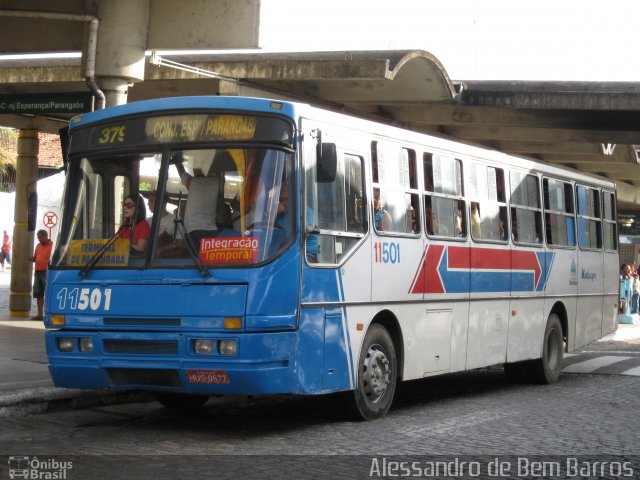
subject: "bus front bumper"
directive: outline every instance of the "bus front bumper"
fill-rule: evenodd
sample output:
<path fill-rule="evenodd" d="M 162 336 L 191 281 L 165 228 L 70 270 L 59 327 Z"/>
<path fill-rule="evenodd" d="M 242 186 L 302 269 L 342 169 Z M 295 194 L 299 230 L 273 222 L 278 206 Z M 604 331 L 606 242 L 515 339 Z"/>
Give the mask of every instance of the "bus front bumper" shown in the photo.
<path fill-rule="evenodd" d="M 46 343 L 50 371 L 54 384 L 60 387 L 84 389 L 149 390 L 207 394 L 256 394 L 313 393 L 316 387 L 310 385 L 303 387 L 295 376 L 296 332 L 283 332 L 252 334 L 222 335 L 183 332 L 179 333 L 160 333 L 129 332 L 125 333 L 69 331 L 47 331 Z M 221 355 L 217 348 L 222 340 L 236 340 L 237 352 L 231 355 Z M 212 350 L 209 354 L 196 353 L 195 342 L 202 339 L 211 341 Z"/>

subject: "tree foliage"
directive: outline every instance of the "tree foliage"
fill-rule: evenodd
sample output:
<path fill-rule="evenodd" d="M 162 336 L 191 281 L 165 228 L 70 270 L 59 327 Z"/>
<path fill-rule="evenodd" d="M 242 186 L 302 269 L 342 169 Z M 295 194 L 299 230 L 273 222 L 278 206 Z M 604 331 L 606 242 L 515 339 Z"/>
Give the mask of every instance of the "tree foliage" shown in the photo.
<path fill-rule="evenodd" d="M 9 128 L 0 127 L 0 172 L 5 172 L 7 168 L 7 165 L 11 165 L 15 166 L 18 137 L 19 135 L 17 130 Z"/>

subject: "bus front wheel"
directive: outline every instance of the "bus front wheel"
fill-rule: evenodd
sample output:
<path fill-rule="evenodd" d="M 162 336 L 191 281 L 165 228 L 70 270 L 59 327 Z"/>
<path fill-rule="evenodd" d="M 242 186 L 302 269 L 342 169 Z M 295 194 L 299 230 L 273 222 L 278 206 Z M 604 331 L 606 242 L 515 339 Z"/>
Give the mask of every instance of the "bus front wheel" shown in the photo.
<path fill-rule="evenodd" d="M 527 378 L 534 383 L 543 384 L 550 384 L 554 383 L 558 380 L 562 366 L 563 352 L 564 349 L 562 327 L 559 319 L 556 314 L 551 314 L 548 319 L 544 335 L 542 357 L 536 360 L 531 360 L 527 366 Z"/>
<path fill-rule="evenodd" d="M 370 327 L 365 336 L 361 351 L 358 359 L 356 385 L 354 392 L 354 404 L 357 414 L 361 419 L 370 420 L 382 417 L 387 413 L 392 403 L 395 391 L 397 379 L 397 367 L 395 350 L 392 339 L 386 329 L 382 325 L 375 324 Z"/>
<path fill-rule="evenodd" d="M 204 395 L 162 392 L 156 392 L 155 396 L 159 403 L 169 410 L 178 411 L 185 411 L 197 409 L 203 406 L 210 397 Z"/>

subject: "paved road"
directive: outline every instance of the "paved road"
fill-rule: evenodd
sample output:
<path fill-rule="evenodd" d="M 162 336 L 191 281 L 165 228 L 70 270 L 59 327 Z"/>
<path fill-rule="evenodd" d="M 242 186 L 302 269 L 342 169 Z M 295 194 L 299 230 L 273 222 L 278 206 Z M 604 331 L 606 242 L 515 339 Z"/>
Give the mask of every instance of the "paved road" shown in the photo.
<path fill-rule="evenodd" d="M 367 478 L 374 458 L 396 460 L 414 459 L 423 462 L 441 455 L 449 462 L 458 457 L 473 461 L 503 457 L 513 463 L 519 456 L 532 461 L 590 457 L 596 461 L 640 458 L 638 435 L 640 418 L 636 413 L 640 384 L 638 377 L 623 375 L 562 374 L 559 382 L 551 386 L 512 385 L 506 382 L 500 370 L 484 370 L 411 382 L 402 385 L 389 416 L 374 422 L 353 422 L 343 420 L 333 398 L 261 398 L 209 404 L 200 412 L 170 413 L 153 403 L 132 404 L 13 418 L 0 419 L 0 455 L 75 461 L 76 469 L 67 478 L 164 478 L 191 478 L 209 473 L 208 478 Z M 74 476 L 82 470 L 89 476 Z"/>
<path fill-rule="evenodd" d="M 8 316 L 9 314 L 10 280 L 11 282 L 11 269 L 6 267 L 5 271 L 0 271 L 0 312 L 2 316 Z M 31 315 L 36 315 L 37 309 L 36 300 L 32 298 L 32 302 Z"/>

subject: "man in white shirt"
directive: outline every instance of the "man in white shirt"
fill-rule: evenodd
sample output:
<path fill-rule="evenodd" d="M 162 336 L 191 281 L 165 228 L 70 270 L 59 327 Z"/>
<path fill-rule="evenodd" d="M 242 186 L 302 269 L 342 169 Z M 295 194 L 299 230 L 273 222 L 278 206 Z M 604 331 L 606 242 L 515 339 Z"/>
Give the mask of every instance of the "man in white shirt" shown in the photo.
<path fill-rule="evenodd" d="M 219 179 L 211 177 L 204 176 L 201 171 L 194 170 L 194 175 L 188 174 L 182 164 L 179 160 L 175 164 L 183 184 L 189 192 L 184 219 L 185 230 L 190 233 L 199 230 L 217 230 L 216 219 L 216 207 L 219 190 Z"/>

